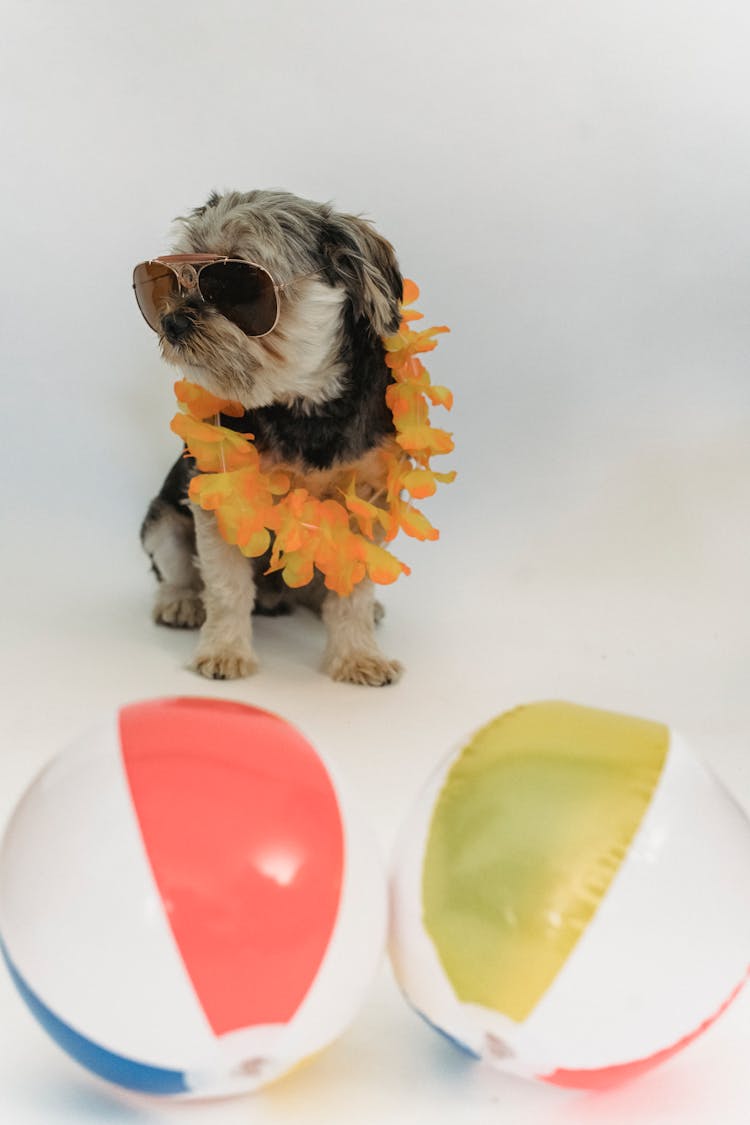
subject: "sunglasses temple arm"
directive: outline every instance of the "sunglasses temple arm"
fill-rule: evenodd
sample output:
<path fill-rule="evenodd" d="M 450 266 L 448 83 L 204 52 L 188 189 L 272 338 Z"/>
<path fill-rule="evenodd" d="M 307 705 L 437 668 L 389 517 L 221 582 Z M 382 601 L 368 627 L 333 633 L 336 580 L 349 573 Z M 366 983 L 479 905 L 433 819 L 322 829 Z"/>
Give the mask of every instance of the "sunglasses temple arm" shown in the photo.
<path fill-rule="evenodd" d="M 300 281 L 323 275 L 321 270 L 317 270 L 307 274 L 299 275 L 284 282 L 279 283 L 275 286 L 279 292 L 284 291 L 288 286 Z"/>

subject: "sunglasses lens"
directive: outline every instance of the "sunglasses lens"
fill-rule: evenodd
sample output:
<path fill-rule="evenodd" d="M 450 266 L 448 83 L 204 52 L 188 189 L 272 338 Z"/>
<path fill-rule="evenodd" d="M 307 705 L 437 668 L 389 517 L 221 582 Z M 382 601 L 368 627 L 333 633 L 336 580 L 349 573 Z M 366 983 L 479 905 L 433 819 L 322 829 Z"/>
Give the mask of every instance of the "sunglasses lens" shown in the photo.
<path fill-rule="evenodd" d="M 202 297 L 249 336 L 261 336 L 267 334 L 275 325 L 278 313 L 277 295 L 270 275 L 260 268 L 244 262 L 228 261 L 205 265 L 200 273 L 199 285 Z"/>
<path fill-rule="evenodd" d="M 142 263 L 136 267 L 133 277 L 134 290 L 139 308 L 150 327 L 155 331 L 161 331 L 161 316 L 171 296 L 173 296 L 177 288 L 175 275 L 158 261 Z"/>

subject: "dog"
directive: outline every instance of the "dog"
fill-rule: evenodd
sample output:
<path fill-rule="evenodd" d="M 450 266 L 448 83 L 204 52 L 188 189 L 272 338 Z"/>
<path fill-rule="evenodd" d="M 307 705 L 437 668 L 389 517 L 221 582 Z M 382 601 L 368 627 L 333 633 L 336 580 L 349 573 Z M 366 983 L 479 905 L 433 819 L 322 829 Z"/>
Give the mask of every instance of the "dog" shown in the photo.
<path fill-rule="evenodd" d="M 293 483 L 319 498 L 339 498 L 341 481 L 355 469 L 376 503 L 384 487 L 377 452 L 394 434 L 393 420 L 384 398 L 391 379 L 382 340 L 399 329 L 403 281 L 393 247 L 365 220 L 286 192 L 260 190 L 217 194 L 177 222 L 176 256 L 150 290 L 148 316 L 142 302 L 156 267 L 136 293 L 143 313 L 157 333 L 163 359 L 214 395 L 241 403 L 245 418 L 221 417 L 221 424 L 253 435 L 264 471 L 279 465 L 292 472 Z M 403 666 L 382 654 L 373 631 L 382 611 L 367 577 L 346 597 L 325 589 L 318 573 L 307 587 L 291 591 L 277 572 L 265 574 L 270 556 L 250 560 L 220 536 L 214 514 L 188 502 L 188 486 L 197 470 L 193 459 L 182 454 L 171 468 L 142 525 L 141 540 L 159 584 L 153 618 L 165 626 L 202 629 L 192 668 L 210 679 L 246 677 L 258 667 L 252 641 L 252 613 L 282 614 L 302 603 L 321 614 L 328 635 L 323 668 L 336 681 L 378 686 L 397 682 Z M 239 308 L 232 281 L 224 283 L 228 262 L 208 269 L 218 259 L 231 259 L 242 286 L 252 277 L 263 290 Z"/>

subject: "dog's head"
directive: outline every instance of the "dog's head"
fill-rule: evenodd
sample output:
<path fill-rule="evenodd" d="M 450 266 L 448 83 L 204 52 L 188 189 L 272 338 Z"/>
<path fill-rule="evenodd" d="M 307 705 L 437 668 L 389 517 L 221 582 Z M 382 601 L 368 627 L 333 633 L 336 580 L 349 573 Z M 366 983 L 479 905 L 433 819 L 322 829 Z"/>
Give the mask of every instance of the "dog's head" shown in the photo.
<path fill-rule="evenodd" d="M 194 288 L 172 293 L 161 310 L 160 341 L 163 357 L 216 395 L 241 402 L 248 409 L 276 404 L 318 404 L 337 397 L 346 371 L 346 324 L 371 334 L 374 340 L 398 328 L 402 280 L 392 246 L 364 219 L 335 212 L 329 205 L 314 203 L 283 192 L 257 191 L 211 196 L 206 204 L 180 220 L 176 251 L 185 254 L 216 254 L 251 262 L 266 269 L 277 286 L 278 318 L 273 330 L 262 336 L 250 336 Z"/>

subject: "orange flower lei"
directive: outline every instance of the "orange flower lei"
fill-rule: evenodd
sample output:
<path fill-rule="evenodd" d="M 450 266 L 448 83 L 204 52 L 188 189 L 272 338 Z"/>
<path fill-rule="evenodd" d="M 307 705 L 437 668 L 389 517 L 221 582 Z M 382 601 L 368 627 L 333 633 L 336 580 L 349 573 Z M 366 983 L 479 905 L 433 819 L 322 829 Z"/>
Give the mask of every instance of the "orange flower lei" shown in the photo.
<path fill-rule="evenodd" d="M 272 548 L 268 573 L 280 570 L 289 587 L 303 586 L 312 579 L 315 567 L 323 574 L 326 587 L 345 596 L 366 576 L 381 584 L 390 584 L 410 569 L 374 540 L 392 541 L 401 529 L 418 540 L 436 540 L 440 534 L 411 502 L 434 494 L 438 482 L 450 483 L 456 472 L 440 473 L 431 469 L 430 458 L 453 450 L 451 434 L 430 424 L 428 403 L 451 409 L 453 396 L 446 387 L 433 385 L 418 354 L 432 351 L 438 343 L 433 337 L 450 330 L 444 326 L 415 331 L 409 325 L 423 314 L 408 308 L 419 296 L 418 286 L 405 280 L 401 326 L 396 334 L 383 340 L 394 382 L 387 388 L 386 401 L 393 414 L 396 440 L 378 451 L 386 482 L 384 494 L 367 501 L 359 495 L 357 473 L 353 470 L 345 488 L 340 489 L 342 500 L 316 498 L 304 488 L 291 488 L 290 475 L 282 468 L 263 473 L 252 434 L 241 435 L 217 423 L 219 413 L 241 418 L 245 410 L 239 403 L 223 400 L 184 379 L 174 384 L 181 411 L 173 418 L 170 429 L 183 439 L 202 474 L 190 481 L 189 498 L 205 510 L 215 511 L 221 535 L 249 557 L 259 557 Z M 216 415 L 215 424 L 205 421 Z"/>

